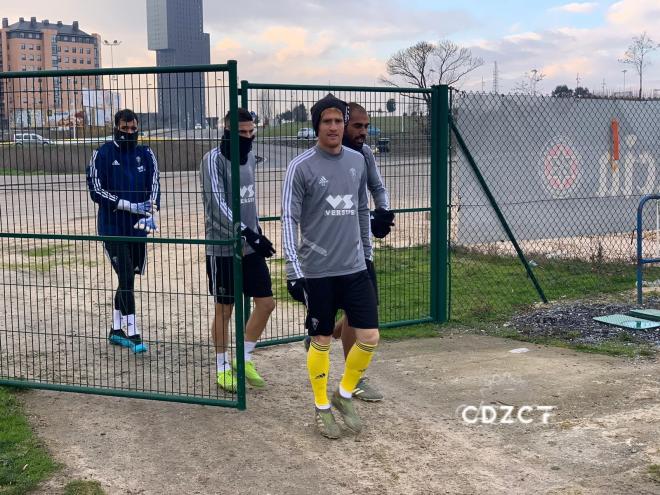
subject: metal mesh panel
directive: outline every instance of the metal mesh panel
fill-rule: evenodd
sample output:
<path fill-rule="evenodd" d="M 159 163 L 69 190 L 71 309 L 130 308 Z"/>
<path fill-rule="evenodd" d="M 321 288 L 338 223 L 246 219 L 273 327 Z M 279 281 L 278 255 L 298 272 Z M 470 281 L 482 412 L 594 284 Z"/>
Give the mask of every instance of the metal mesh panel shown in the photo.
<path fill-rule="evenodd" d="M 540 298 L 521 265 L 496 213 L 499 208 L 549 300 L 634 288 L 635 235 L 636 209 L 641 196 L 657 190 L 657 164 L 658 144 L 655 137 L 660 129 L 659 102 L 464 93 L 454 92 L 452 104 L 452 118 L 497 204 L 489 202 L 463 150 L 452 141 L 451 217 L 452 271 L 452 316 L 474 321 L 497 316 L 497 312 L 515 305 L 531 304 Z M 598 279 L 598 269 L 618 282 L 606 287 Z M 649 215 L 644 224 L 647 230 L 656 227 Z M 583 283 L 580 294 L 572 292 L 578 279 Z M 473 267 L 467 273 L 460 268 L 462 263 Z"/>
<path fill-rule="evenodd" d="M 280 195 L 286 167 L 293 158 L 316 143 L 312 127 L 310 110 L 314 103 L 330 92 L 346 102 L 356 102 L 365 108 L 370 116 L 370 129 L 366 145 L 372 147 L 384 182 L 389 192 L 391 207 L 396 213 L 395 226 L 387 237 L 381 240 L 375 239 L 375 264 L 378 278 L 381 322 L 387 326 L 426 320 L 429 316 L 430 286 L 429 244 L 430 240 L 430 117 L 426 101 L 431 94 L 402 91 L 393 92 L 386 89 L 286 86 L 243 83 L 248 109 L 258 115 L 258 131 L 254 149 L 261 161 L 258 170 L 258 200 L 265 233 L 276 244 L 277 254 L 269 261 L 277 305 L 265 334 L 263 345 L 301 338 L 304 334 L 304 308 L 289 297 L 286 288 L 279 217 L 281 208 Z"/>
<path fill-rule="evenodd" d="M 194 69 L 152 69 L 35 73 L 0 77 L 4 101 L 0 150 L 0 210 L 3 317 L 0 321 L 0 382 L 142 397 L 238 406 L 239 396 L 220 389 L 215 382 L 215 351 L 208 328 L 215 306 L 209 294 L 205 265 L 205 238 L 203 201 L 198 172 L 203 154 L 219 144 L 222 131 L 215 126 L 230 109 L 230 83 L 226 66 L 207 66 Z M 142 144 L 150 146 L 156 156 L 160 172 L 161 207 L 158 233 L 147 239 L 146 272 L 135 280 L 136 318 L 144 340 L 150 347 L 148 354 L 136 354 L 108 343 L 117 278 L 104 251 L 104 242 L 113 239 L 97 236 L 97 206 L 90 199 L 84 172 L 95 149 L 112 138 L 113 116 L 121 108 L 131 108 L 138 114 Z M 237 346 L 232 327 L 228 349 L 231 358 L 236 357 Z M 121 238 L 121 242 L 134 244 L 136 239 Z"/>

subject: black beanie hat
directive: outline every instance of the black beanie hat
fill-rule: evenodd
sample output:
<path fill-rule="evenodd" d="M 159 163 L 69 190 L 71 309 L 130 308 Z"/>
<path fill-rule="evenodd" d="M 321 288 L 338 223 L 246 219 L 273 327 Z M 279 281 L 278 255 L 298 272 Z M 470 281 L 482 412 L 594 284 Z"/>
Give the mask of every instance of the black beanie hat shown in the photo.
<path fill-rule="evenodd" d="M 314 104 L 311 109 L 312 123 L 315 132 L 318 136 L 318 132 L 321 116 L 324 110 L 331 108 L 336 108 L 341 112 L 344 118 L 344 125 L 348 120 L 348 105 L 343 101 L 337 98 L 333 94 L 329 93 L 326 96 Z"/>

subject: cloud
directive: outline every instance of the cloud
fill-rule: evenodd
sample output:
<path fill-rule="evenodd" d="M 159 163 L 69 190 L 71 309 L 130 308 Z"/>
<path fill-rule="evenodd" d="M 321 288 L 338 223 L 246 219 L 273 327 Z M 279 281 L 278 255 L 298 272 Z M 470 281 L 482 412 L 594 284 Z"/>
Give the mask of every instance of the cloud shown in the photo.
<path fill-rule="evenodd" d="M 213 50 L 215 50 L 220 52 L 235 53 L 239 52 L 242 48 L 241 43 L 236 40 L 232 38 L 225 37 L 218 42 L 213 46 Z"/>
<path fill-rule="evenodd" d="M 486 64 L 464 84 L 464 89 L 481 89 L 481 77 L 490 89 L 494 61 L 498 61 L 500 90 L 506 91 L 516 86 L 523 74 L 534 68 L 541 70 L 547 76 L 540 84 L 541 91 L 551 91 L 556 85 L 565 84 L 574 88 L 579 73 L 580 84 L 594 90 L 600 90 L 604 84 L 609 90 L 622 90 L 622 69 L 627 68 L 618 62 L 623 56 L 633 37 L 646 31 L 658 42 L 660 35 L 655 35 L 660 24 L 660 3 L 655 0 L 620 0 L 608 8 L 600 24 L 589 28 L 579 28 L 569 25 L 526 33 L 519 33 L 503 37 L 477 40 L 469 46 L 475 54 L 485 59 Z M 644 74 L 644 87 L 649 89 L 660 88 L 660 50 L 650 54 L 651 65 Z M 630 89 L 631 80 L 627 80 L 627 89 Z"/>
<path fill-rule="evenodd" d="M 253 0 L 241 3 L 241 8 L 227 9 L 222 2 L 205 2 L 205 25 L 212 32 L 244 36 L 262 31 L 273 25 L 293 25 L 303 26 L 311 33 L 323 31 L 330 32 L 334 42 L 344 39 L 355 41 L 388 41 L 407 40 L 414 32 L 416 37 L 438 39 L 465 29 L 476 27 L 478 23 L 473 16 L 464 11 L 455 9 L 419 8 L 393 0 L 363 0 L 358 3 L 351 0 L 334 0 L 330 7 L 326 1 L 316 0 L 279 0 L 275 3 L 271 0 Z"/>
<path fill-rule="evenodd" d="M 620 28 L 628 32 L 633 31 L 638 34 L 644 31 L 652 32 L 657 30 L 658 23 L 660 22 L 660 3 L 655 0 L 623 0 L 614 4 L 608 9 L 607 16 L 607 21 L 611 24 Z"/>
<path fill-rule="evenodd" d="M 594 2 L 574 2 L 551 8 L 550 11 L 556 11 L 577 14 L 584 14 L 593 12 L 598 6 L 598 3 Z"/>
<path fill-rule="evenodd" d="M 587 76 L 593 74 L 594 68 L 593 60 L 587 57 L 580 56 L 578 57 L 570 58 L 553 63 L 547 64 L 543 66 L 543 72 L 547 77 L 552 78 L 565 77 L 566 74 L 582 74 L 583 76 Z"/>
<path fill-rule="evenodd" d="M 204 0 L 204 29 L 212 35 L 211 63 L 223 63 L 230 59 L 238 60 L 239 77 L 258 82 L 316 84 L 327 83 L 371 86 L 379 75 L 384 74 L 385 62 L 390 55 L 421 40 L 434 41 L 449 38 L 471 49 L 475 55 L 483 57 L 486 64 L 466 79 L 464 89 L 481 89 L 482 79 L 490 88 L 494 61 L 498 62 L 501 90 L 509 90 L 525 73 L 536 67 L 548 75 L 541 83 L 543 90 L 549 91 L 559 84 L 574 86 L 577 71 L 584 84 L 595 90 L 606 78 L 608 86 L 621 85 L 623 66 L 618 62 L 634 37 L 645 31 L 656 41 L 660 41 L 660 0 L 578 1 L 560 0 L 550 16 L 539 7 L 526 8 L 547 16 L 542 22 L 528 21 L 529 16 L 513 14 L 497 35 L 486 34 L 498 29 L 497 22 L 481 21 L 479 12 L 472 14 L 469 7 L 458 4 L 452 8 L 437 7 L 447 2 L 405 2 L 401 0 L 363 0 L 358 4 L 350 0 L 335 0 L 330 4 L 321 0 L 254 0 L 242 2 L 235 8 L 227 8 L 224 2 Z M 155 53 L 147 51 L 145 2 L 113 0 L 113 9 L 122 15 L 98 17 L 98 2 L 81 2 L 77 0 L 31 0 L 28 11 L 23 4 L 7 2 L 2 14 L 12 20 L 37 14 L 42 18 L 67 22 L 78 20 L 85 31 L 100 33 L 103 39 L 118 39 L 124 42 L 114 50 L 114 67 L 154 65 Z M 645 88 L 660 88 L 660 51 L 651 54 L 651 65 L 645 75 Z M 110 49 L 102 45 L 103 64 L 110 67 Z M 567 21 L 583 22 L 588 12 L 590 28 L 579 28 Z M 559 19 L 567 23 L 560 26 L 551 25 Z"/>
<path fill-rule="evenodd" d="M 526 32 L 524 33 L 519 33 L 506 36 L 502 39 L 505 41 L 514 43 L 534 41 L 540 41 L 542 38 L 540 34 L 533 32 Z"/>

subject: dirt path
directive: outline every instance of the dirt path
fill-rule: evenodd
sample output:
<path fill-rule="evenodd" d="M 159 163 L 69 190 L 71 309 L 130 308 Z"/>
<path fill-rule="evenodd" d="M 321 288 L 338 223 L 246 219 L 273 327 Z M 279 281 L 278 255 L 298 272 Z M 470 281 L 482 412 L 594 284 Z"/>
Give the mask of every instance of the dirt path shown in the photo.
<path fill-rule="evenodd" d="M 522 343 L 499 339 L 466 335 L 382 345 L 370 374 L 374 382 L 388 395 L 382 404 L 357 404 L 368 428 L 359 438 L 347 434 L 337 442 L 317 437 L 311 419 L 310 396 L 304 370 L 304 351 L 300 343 L 260 350 L 257 359 L 270 384 L 266 390 L 249 392 L 248 412 L 209 407 L 37 391 L 20 394 L 38 432 L 58 461 L 66 465 L 62 473 L 42 487 L 41 493 L 59 493 L 64 482 L 73 478 L 98 479 L 109 494 L 306 494 L 323 493 L 400 494 L 548 493 L 553 494 L 657 494 L 660 490 L 646 475 L 649 464 L 660 463 L 660 364 L 656 361 L 633 361 L 530 345 L 527 353 L 516 354 L 508 352 Z M 460 416 L 461 405 L 556 405 L 547 425 L 538 413 L 529 413 L 532 424 L 466 424 Z M 332 384 L 340 377 L 338 346 L 333 347 Z"/>

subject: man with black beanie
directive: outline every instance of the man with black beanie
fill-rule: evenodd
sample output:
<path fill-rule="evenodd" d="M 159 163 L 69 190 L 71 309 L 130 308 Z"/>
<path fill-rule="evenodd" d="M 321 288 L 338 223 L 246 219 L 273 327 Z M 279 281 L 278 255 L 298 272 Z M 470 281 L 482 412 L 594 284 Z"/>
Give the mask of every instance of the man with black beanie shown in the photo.
<path fill-rule="evenodd" d="M 287 287 L 294 298 L 305 301 L 307 306 L 306 328 L 312 340 L 307 356 L 307 367 L 315 402 L 315 421 L 320 433 L 329 438 L 339 438 L 341 433 L 332 413 L 331 405 L 342 415 L 346 428 L 355 433 L 361 432 L 362 422 L 353 405 L 352 392 L 370 363 L 379 339 L 377 301 L 375 290 L 366 268 L 365 260 L 371 253 L 366 163 L 363 155 L 341 144 L 348 112 L 346 103 L 329 94 L 312 107 L 312 123 L 318 137 L 317 145 L 294 158 L 287 167 L 282 194 L 282 237 L 286 263 Z M 344 309 L 349 325 L 356 329 L 357 339 L 347 356 L 341 382 L 329 401 L 327 395 L 327 386 L 330 367 L 330 347 L 337 309 Z"/>
<path fill-rule="evenodd" d="M 369 116 L 365 108 L 352 101 L 348 106 L 349 117 L 343 137 L 343 145 L 359 152 L 364 156 L 367 167 L 367 186 L 374 200 L 375 210 L 371 212 L 371 233 L 378 238 L 383 238 L 389 234 L 391 228 L 394 224 L 394 213 L 390 211 L 389 195 L 381 176 L 374 155 L 369 146 L 365 144 L 370 122 Z M 355 331 L 347 322 L 344 316 L 335 326 L 333 333 L 334 338 L 341 338 L 345 358 L 355 342 L 356 336 Z M 353 391 L 353 396 L 367 402 L 377 402 L 383 399 L 382 393 L 372 386 L 363 375 Z M 376 273 L 373 261 L 373 249 L 370 257 L 365 259 L 368 271 L 375 290 L 378 295 Z"/>

